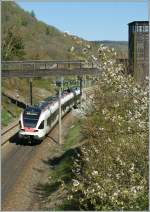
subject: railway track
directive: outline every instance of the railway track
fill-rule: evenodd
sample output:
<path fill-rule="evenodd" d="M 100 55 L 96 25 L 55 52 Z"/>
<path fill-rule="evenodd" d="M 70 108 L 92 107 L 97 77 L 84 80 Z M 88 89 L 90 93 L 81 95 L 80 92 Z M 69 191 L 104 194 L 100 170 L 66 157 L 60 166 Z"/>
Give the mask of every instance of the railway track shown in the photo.
<path fill-rule="evenodd" d="M 14 210 L 26 210 L 31 209 L 33 208 L 28 208 L 34 199 L 33 197 L 35 191 L 34 192 L 34 187 L 38 184 L 39 180 L 43 178 L 43 173 L 47 168 L 47 172 L 49 172 L 49 168 L 48 163 L 50 157 L 54 157 L 57 152 L 62 148 L 57 144 L 58 136 L 58 124 L 50 131 L 49 135 L 45 138 L 41 144 L 28 144 L 20 142 L 17 136 L 13 136 L 12 140 L 9 139 L 9 145 L 4 145 L 2 151 L 2 187 L 1 191 L 2 195 L 2 209 L 7 211 Z M 73 117 L 70 111 L 62 120 L 62 135 L 64 138 L 66 130 L 70 127 L 73 120 Z M 10 131 L 8 130 L 10 129 L 6 130 L 6 134 Z M 3 131 L 3 136 L 5 133 Z M 15 123 L 14 126 L 15 129 Z M 12 128 L 13 130 L 13 125 Z"/>
<path fill-rule="evenodd" d="M 9 141 L 9 139 L 15 135 L 19 130 L 19 126 L 18 119 L 17 119 L 7 127 L 6 128 L 2 130 L 1 137 L 1 146 L 2 146 Z M 93 91 L 91 87 L 87 88 L 85 88 L 83 89 L 86 96 L 89 95 L 90 95 L 94 92 Z"/>
<path fill-rule="evenodd" d="M 19 128 L 18 119 L 17 119 L 7 127 L 6 128 L 2 130 L 1 137 L 1 146 L 2 146 L 9 141 L 9 139 L 15 135 L 19 130 Z M 84 88 L 84 91 L 86 95 L 91 95 L 93 92 L 91 88 L 91 87 L 87 88 Z"/>
<path fill-rule="evenodd" d="M 7 127 L 2 130 L 1 135 L 1 146 L 2 146 L 9 141 L 9 139 L 15 135 L 19 130 L 19 126 L 18 119 L 16 120 Z"/>

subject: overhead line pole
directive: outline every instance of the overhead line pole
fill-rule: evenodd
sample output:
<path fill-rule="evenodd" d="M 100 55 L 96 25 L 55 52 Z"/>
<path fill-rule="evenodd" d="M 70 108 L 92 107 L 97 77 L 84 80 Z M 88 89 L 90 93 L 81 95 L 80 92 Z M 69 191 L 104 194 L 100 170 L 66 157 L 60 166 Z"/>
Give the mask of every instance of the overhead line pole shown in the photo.
<path fill-rule="evenodd" d="M 63 87 L 64 82 L 64 78 L 65 77 L 61 76 L 61 87 L 63 92 L 64 86 Z"/>
<path fill-rule="evenodd" d="M 83 80 L 81 76 L 80 79 L 80 93 L 82 97 L 83 87 Z"/>
<path fill-rule="evenodd" d="M 58 137 L 58 139 L 59 144 L 62 144 L 61 133 L 61 90 L 62 82 L 63 81 L 59 80 L 55 82 L 57 83 L 56 84 L 59 88 L 58 100 L 59 108 L 59 118 L 58 116 L 59 122 Z"/>
<path fill-rule="evenodd" d="M 30 101 L 29 103 L 32 107 L 32 79 L 29 79 L 29 100 L 30 98 L 29 102 Z"/>
<path fill-rule="evenodd" d="M 61 135 L 61 85 L 59 88 L 59 144 L 62 144 Z"/>

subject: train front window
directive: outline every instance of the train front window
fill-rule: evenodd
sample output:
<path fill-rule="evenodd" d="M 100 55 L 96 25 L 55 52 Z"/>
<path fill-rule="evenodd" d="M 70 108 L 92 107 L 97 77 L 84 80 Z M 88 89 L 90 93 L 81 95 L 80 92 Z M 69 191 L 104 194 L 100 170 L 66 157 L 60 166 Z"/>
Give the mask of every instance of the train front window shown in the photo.
<path fill-rule="evenodd" d="M 44 121 L 42 121 L 39 127 L 39 129 L 44 129 Z"/>
<path fill-rule="evenodd" d="M 35 128 L 37 124 L 41 111 L 40 109 L 34 108 L 28 108 L 24 111 L 23 116 L 24 127 Z"/>

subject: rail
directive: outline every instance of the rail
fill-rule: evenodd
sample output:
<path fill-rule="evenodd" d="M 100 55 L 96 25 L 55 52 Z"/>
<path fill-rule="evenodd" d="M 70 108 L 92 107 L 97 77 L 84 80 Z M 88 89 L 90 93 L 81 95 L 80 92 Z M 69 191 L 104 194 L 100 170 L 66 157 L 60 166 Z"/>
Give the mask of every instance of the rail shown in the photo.
<path fill-rule="evenodd" d="M 14 131 L 14 128 L 19 126 L 18 119 L 16 120 L 7 127 L 2 130 L 1 135 L 1 146 L 3 146 L 7 141 L 8 143 L 8 140 L 18 132 L 18 129 Z"/>

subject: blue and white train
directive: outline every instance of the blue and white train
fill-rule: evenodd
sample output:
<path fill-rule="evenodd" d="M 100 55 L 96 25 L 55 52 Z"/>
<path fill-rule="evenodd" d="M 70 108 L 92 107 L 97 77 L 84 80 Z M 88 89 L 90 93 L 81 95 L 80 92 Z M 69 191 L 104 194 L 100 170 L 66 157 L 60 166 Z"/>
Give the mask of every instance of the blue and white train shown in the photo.
<path fill-rule="evenodd" d="M 20 139 L 41 140 L 45 137 L 54 126 L 57 122 L 59 117 L 58 116 L 59 104 L 58 100 L 58 96 L 53 96 L 45 99 L 45 100 L 34 106 L 30 106 L 25 109 L 21 114 L 19 122 L 20 127 L 19 134 L 18 134 Z M 66 90 L 63 91 L 61 95 L 61 100 L 62 116 L 63 116 L 73 108 L 71 107 L 76 107 L 80 102 L 80 88 L 76 87 L 78 88 L 73 88 Z"/>

